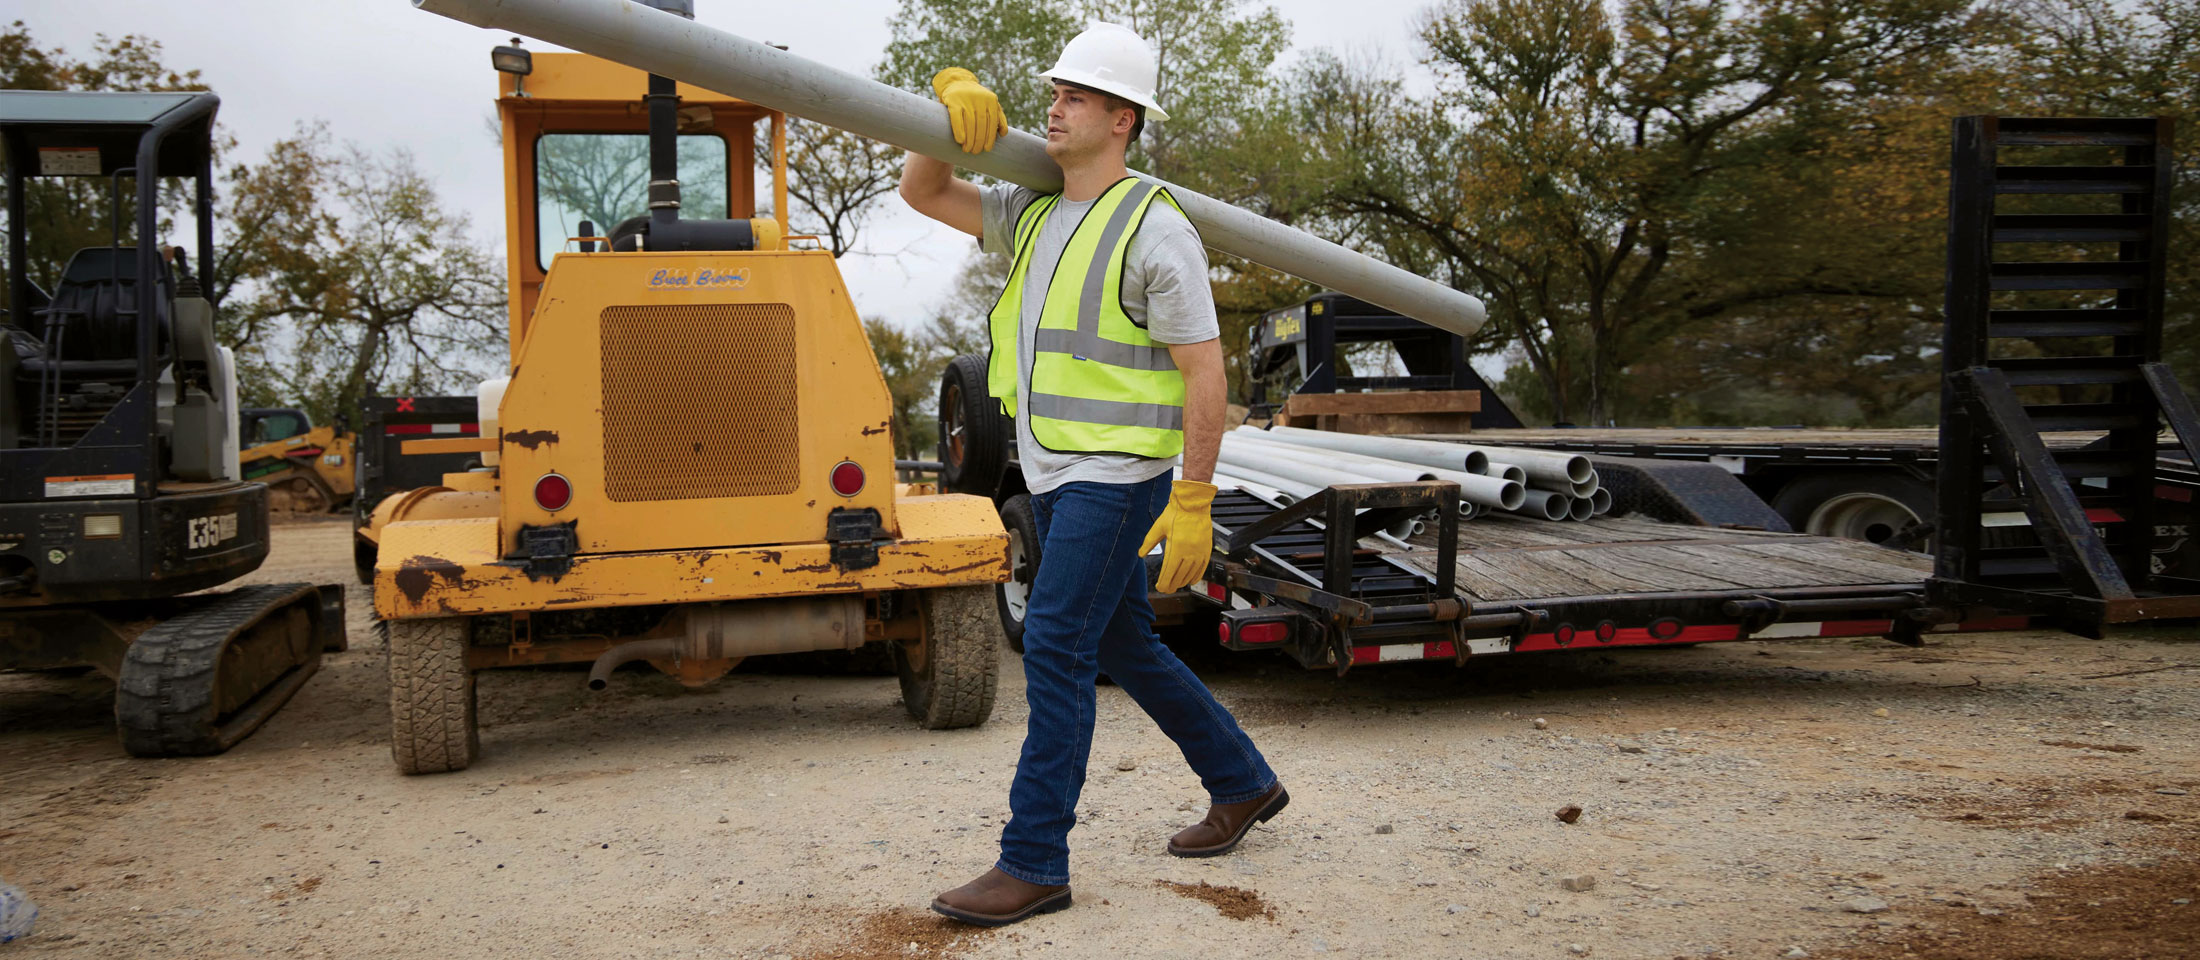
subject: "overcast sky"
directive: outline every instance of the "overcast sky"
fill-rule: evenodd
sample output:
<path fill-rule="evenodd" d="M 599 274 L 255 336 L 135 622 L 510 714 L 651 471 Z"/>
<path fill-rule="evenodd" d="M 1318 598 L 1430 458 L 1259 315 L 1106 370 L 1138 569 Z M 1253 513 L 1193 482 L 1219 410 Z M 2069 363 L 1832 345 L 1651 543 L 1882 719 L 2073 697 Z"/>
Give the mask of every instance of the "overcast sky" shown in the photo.
<path fill-rule="evenodd" d="M 63 46 L 74 56 L 88 56 L 96 34 L 141 33 L 161 40 L 170 68 L 197 69 L 223 100 L 219 121 L 240 140 L 242 158 L 254 159 L 301 123 L 324 120 L 336 137 L 374 147 L 403 146 L 433 175 L 442 193 L 470 214 L 473 236 L 502 253 L 503 222 L 500 152 L 488 127 L 496 87 L 487 52 L 507 36 L 415 10 L 406 0 L 6 0 L 0 17 L 23 20 L 41 47 Z M 860 313 L 904 324 L 919 322 L 940 299 L 974 241 L 916 215 L 889 198 L 865 232 L 862 250 L 840 261 Z M 795 52 L 841 69 L 864 74 L 882 57 L 895 0 L 696 0 L 698 20 L 752 39 L 787 44 Z M 1411 23 L 1430 0 L 1270 0 L 1293 23 L 1294 52 L 1318 47 L 1379 51 L 1398 63 L 1412 62 Z"/>

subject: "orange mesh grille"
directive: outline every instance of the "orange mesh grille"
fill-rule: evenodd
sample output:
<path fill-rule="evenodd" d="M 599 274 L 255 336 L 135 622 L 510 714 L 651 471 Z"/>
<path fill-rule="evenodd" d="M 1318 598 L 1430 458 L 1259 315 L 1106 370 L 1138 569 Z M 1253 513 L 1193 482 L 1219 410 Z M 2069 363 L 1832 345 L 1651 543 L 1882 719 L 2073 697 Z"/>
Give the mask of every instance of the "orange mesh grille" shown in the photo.
<path fill-rule="evenodd" d="M 718 498 L 791 493 L 798 487 L 795 314 L 788 304 L 715 304 L 687 306 L 615 306 L 600 315 L 605 493 L 617 502 Z"/>

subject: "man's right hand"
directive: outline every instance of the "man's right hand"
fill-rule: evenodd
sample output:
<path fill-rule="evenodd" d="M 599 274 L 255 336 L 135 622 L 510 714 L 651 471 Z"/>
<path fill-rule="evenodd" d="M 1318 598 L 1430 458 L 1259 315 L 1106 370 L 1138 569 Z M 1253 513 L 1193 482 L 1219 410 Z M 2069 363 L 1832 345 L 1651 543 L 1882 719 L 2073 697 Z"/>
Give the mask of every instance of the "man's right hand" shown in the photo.
<path fill-rule="evenodd" d="M 951 67 L 939 71 L 932 80 L 932 86 L 940 102 L 948 108 L 952 134 L 959 146 L 967 153 L 983 153 L 992 149 L 998 137 L 1008 129 L 996 95 L 980 84 L 969 70 L 958 67 Z"/>

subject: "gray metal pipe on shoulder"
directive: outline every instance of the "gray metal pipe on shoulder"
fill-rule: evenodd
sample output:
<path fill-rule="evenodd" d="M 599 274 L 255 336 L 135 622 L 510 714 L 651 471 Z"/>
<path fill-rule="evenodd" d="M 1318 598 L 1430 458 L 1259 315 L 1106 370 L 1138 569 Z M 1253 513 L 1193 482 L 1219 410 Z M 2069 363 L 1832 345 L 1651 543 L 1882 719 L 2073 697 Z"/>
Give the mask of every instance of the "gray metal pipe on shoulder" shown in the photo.
<path fill-rule="evenodd" d="M 1037 136 L 1011 129 L 988 154 L 965 154 L 951 137 L 944 107 L 929 99 L 680 17 L 624 0 L 413 0 L 415 7 L 473 25 L 530 36 L 844 130 L 1044 192 L 1061 190 L 1061 173 Z M 1140 174 L 1169 188 L 1208 246 L 1344 293 L 1450 332 L 1469 335 L 1482 325 L 1485 310 L 1479 300 L 1428 279 L 1202 194 Z"/>

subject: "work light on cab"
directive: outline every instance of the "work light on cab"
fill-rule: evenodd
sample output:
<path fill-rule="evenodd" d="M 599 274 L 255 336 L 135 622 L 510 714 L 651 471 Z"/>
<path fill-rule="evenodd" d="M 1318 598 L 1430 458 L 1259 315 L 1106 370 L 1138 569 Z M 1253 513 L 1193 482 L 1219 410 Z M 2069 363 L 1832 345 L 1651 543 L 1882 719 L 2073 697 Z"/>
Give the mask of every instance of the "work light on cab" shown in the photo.
<path fill-rule="evenodd" d="M 539 507 L 547 511 L 555 512 L 564 508 L 570 503 L 572 496 L 572 488 L 568 479 L 554 472 L 542 476 L 537 481 L 533 489 L 534 498 Z"/>
<path fill-rule="evenodd" d="M 861 466 L 852 461 L 843 461 L 833 468 L 830 478 L 831 486 L 836 493 L 844 497 L 853 497 L 863 489 L 865 482 L 865 476 Z"/>

